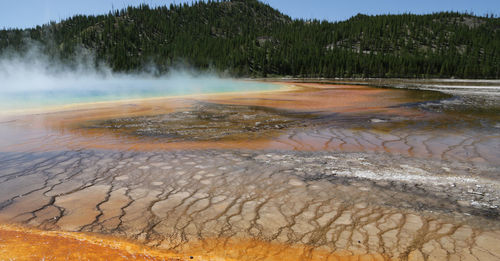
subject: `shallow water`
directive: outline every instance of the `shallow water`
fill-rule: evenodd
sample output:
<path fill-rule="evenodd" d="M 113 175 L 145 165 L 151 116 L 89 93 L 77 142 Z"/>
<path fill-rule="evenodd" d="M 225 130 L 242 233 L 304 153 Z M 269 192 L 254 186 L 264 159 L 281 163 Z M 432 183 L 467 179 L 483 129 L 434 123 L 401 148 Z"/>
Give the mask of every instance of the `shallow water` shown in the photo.
<path fill-rule="evenodd" d="M 3 137 L 9 137 L 0 142 L 3 151 L 38 151 L 91 148 L 130 150 L 233 148 L 301 150 L 317 151 L 378 152 L 416 157 L 484 163 L 496 165 L 500 159 L 500 110 L 498 103 L 486 107 L 479 98 L 460 97 L 429 91 L 382 89 L 359 86 L 309 85 L 295 85 L 308 88 L 270 93 L 251 93 L 201 96 L 197 98 L 163 99 L 146 102 L 126 102 L 99 108 L 86 108 L 6 120 L 0 124 Z"/>
<path fill-rule="evenodd" d="M 294 89 L 277 92 L 211 95 L 84 106 L 63 111 L 5 118 L 0 123 L 0 164 L 0 221 L 54 231 L 92 232 L 128 240 L 174 254 L 171 258 L 205 260 L 346 260 L 350 258 L 372 260 L 495 260 L 500 254 L 500 181 L 500 141 L 498 103 L 483 103 L 480 97 L 464 97 L 430 91 L 400 90 L 359 86 L 289 83 Z M 46 244 L 72 245 L 72 237 L 48 238 Z M 38 237 L 40 232 L 27 230 L 22 245 Z M 22 232 L 0 229 L 0 234 L 17 236 Z M 102 245 L 83 245 L 95 250 Z M 108 254 L 121 254 L 111 249 Z"/>
<path fill-rule="evenodd" d="M 240 81 L 228 79 L 220 79 L 213 77 L 187 77 L 183 78 L 140 76 L 135 77 L 127 76 L 111 76 L 107 77 L 91 77 L 60 79 L 56 78 L 49 80 L 45 79 L 41 85 L 36 82 L 29 83 L 35 86 L 9 86 L 10 82 L 5 82 L 0 90 L 0 109 L 4 115 L 13 112 L 21 112 L 26 109 L 41 109 L 60 106 L 83 103 L 126 100 L 170 96 L 197 95 L 215 93 L 257 91 L 267 91 L 279 89 L 279 85 L 268 83 L 261 83 L 253 81 Z"/>

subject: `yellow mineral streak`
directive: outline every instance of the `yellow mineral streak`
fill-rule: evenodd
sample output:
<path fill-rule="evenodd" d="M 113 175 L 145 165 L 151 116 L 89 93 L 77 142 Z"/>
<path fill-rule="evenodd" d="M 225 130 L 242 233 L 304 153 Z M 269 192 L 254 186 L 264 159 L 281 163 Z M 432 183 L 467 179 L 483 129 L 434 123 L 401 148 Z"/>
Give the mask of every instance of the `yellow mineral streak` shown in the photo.
<path fill-rule="evenodd" d="M 353 260 L 391 260 L 379 254 L 369 254 L 357 255 L 347 251 L 341 251 L 333 253 L 325 250 L 315 250 L 306 246 L 290 246 L 270 243 L 254 240 L 230 239 L 211 239 L 200 242 L 193 242 L 188 244 L 178 253 L 157 250 L 128 241 L 120 239 L 98 235 L 82 233 L 55 231 L 45 231 L 9 225 L 0 225 L 0 260 L 154 260 L 182 261 L 187 260 L 220 261 L 247 260 L 266 260 L 270 261 L 287 260 L 291 261 L 308 260 L 330 260 L 334 261 Z M 206 253 L 207 248 L 213 249 L 210 253 Z"/>

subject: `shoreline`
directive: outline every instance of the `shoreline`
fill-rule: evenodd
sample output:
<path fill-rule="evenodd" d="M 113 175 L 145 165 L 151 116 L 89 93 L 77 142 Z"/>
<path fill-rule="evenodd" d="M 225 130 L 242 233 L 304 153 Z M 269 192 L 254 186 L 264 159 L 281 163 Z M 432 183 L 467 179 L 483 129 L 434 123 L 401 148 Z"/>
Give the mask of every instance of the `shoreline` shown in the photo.
<path fill-rule="evenodd" d="M 29 109 L 19 109 L 0 112 L 0 118 L 8 118 L 18 116 L 34 115 L 87 109 L 91 108 L 96 109 L 119 105 L 125 105 L 129 103 L 150 102 L 165 100 L 180 99 L 211 98 L 219 96 L 221 97 L 233 95 L 276 93 L 290 91 L 299 90 L 305 88 L 322 88 L 319 86 L 295 86 L 301 84 L 314 83 L 340 86 L 344 85 L 351 86 L 384 87 L 398 89 L 412 89 L 443 92 L 453 94 L 456 89 L 456 94 L 467 94 L 467 90 L 479 91 L 470 94 L 498 94 L 494 92 L 500 89 L 500 79 L 448 79 L 430 78 L 426 79 L 410 78 L 304 78 L 282 77 L 272 77 L 270 78 L 243 78 L 234 80 L 275 84 L 282 86 L 274 90 L 246 91 L 234 91 L 184 95 L 126 99 L 92 102 L 86 102 L 44 107 Z M 476 86 L 466 86 L 473 83 L 480 84 Z M 446 83 L 454 83 L 457 85 L 442 85 Z M 486 89 L 485 93 L 481 92 Z"/>
<path fill-rule="evenodd" d="M 465 79 L 443 78 L 326 78 L 322 77 L 312 78 L 283 77 L 281 77 L 257 78 L 249 78 L 247 79 L 262 81 L 317 81 L 334 82 L 338 81 L 355 82 L 361 82 L 386 81 L 403 81 L 426 82 L 453 82 L 472 83 L 476 82 L 496 84 L 500 84 L 500 79 Z"/>
<path fill-rule="evenodd" d="M 272 77 L 270 78 L 243 78 L 234 80 L 267 83 L 280 85 L 279 89 L 271 90 L 249 91 L 234 91 L 172 96 L 165 96 L 142 98 L 137 98 L 92 102 L 86 102 L 36 108 L 28 109 L 19 109 L 0 112 L 0 119 L 21 116 L 53 113 L 78 110 L 106 108 L 111 106 L 124 105 L 131 103 L 148 102 L 177 99 L 211 98 L 219 96 L 222 97 L 232 95 L 276 93 L 303 89 L 305 87 L 295 85 L 311 83 L 352 86 L 382 87 L 398 89 L 412 89 L 428 91 L 435 91 L 452 94 L 473 95 L 500 95 L 500 79 L 450 79 L 430 78 L 426 79 L 410 78 L 304 78 L 282 77 Z M 306 88 L 322 88 L 319 86 L 305 86 Z M 443 85 L 447 83 L 451 83 L 456 85 Z M 467 86 L 474 83 L 479 85 Z"/>
<path fill-rule="evenodd" d="M 248 94 L 271 93 L 277 92 L 276 93 L 296 90 L 298 88 L 281 82 L 271 82 L 270 83 L 282 86 L 274 90 L 241 91 L 235 91 L 219 92 L 198 94 L 194 94 L 171 96 L 165 96 L 142 98 L 136 98 L 104 101 L 76 103 L 64 105 L 52 106 L 22 110 L 17 110 L 5 112 L 6 111 L 0 112 L 0 117 L 8 118 L 10 117 L 34 115 L 46 114 L 90 109 L 100 109 L 112 106 L 125 105 L 132 103 L 144 103 L 157 101 L 181 99 L 207 98 L 221 96 L 221 97 L 236 94 L 243 95 Z"/>

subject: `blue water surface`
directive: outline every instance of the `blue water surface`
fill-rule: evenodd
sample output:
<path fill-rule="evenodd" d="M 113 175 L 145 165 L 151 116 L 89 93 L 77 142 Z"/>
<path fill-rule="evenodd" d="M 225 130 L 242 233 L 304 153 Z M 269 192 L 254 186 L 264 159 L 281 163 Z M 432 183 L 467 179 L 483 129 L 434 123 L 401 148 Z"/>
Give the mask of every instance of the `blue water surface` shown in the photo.
<path fill-rule="evenodd" d="M 279 85 L 267 83 L 229 79 L 222 79 L 215 77 L 191 77 L 187 76 L 175 77 L 142 77 L 138 76 L 96 77 L 65 77 L 35 78 L 30 80 L 29 76 L 18 81 L 10 79 L 0 86 L 0 109 L 4 111 L 28 109 L 84 103 L 160 97 L 218 93 L 232 92 L 265 91 L 280 89 Z"/>

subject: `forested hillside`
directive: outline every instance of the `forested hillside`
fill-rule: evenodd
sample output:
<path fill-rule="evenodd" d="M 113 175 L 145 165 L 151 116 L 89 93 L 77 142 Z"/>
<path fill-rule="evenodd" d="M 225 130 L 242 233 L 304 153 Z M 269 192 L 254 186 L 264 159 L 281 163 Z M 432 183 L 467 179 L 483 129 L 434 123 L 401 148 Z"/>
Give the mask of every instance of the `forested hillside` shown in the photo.
<path fill-rule="evenodd" d="M 154 65 L 161 73 L 180 63 L 202 70 L 209 69 L 237 76 L 356 77 L 419 77 L 500 78 L 500 18 L 475 16 L 468 14 L 447 12 L 425 15 L 384 15 L 374 16 L 358 15 L 346 21 L 338 22 L 295 20 L 256 0 L 234 0 L 198 2 L 190 5 L 174 5 L 152 8 L 146 5 L 113 11 L 106 15 L 92 16 L 75 16 L 59 23 L 54 22 L 26 30 L 0 30 L 0 52 L 24 52 L 36 41 L 49 56 L 71 63 L 74 55 L 82 49 L 92 50 L 97 59 L 96 64 L 103 61 L 116 71 L 141 71 L 144 67 Z"/>

